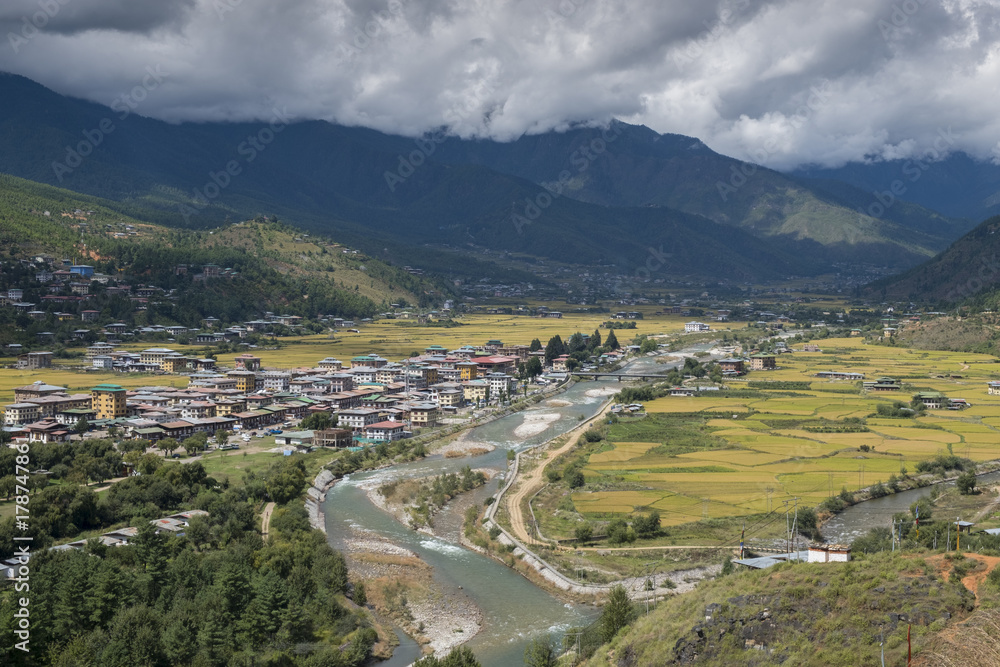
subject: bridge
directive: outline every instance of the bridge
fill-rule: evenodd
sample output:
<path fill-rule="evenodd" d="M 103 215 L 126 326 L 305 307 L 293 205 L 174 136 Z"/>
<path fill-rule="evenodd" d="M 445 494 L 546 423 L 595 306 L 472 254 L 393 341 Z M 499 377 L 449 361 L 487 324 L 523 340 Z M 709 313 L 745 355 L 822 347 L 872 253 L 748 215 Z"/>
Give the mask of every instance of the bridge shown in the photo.
<path fill-rule="evenodd" d="M 597 379 L 604 377 L 611 378 L 616 378 L 620 383 L 623 379 L 628 380 L 664 380 L 668 377 L 664 374 L 648 373 L 633 373 L 618 371 L 592 372 L 579 372 L 573 371 L 571 375 L 582 378 Z"/>

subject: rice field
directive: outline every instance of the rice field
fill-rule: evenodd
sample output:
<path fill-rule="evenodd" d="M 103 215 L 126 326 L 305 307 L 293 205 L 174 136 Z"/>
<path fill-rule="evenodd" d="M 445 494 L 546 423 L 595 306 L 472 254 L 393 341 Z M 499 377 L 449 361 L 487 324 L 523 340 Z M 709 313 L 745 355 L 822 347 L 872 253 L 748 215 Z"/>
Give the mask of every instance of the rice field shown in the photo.
<path fill-rule="evenodd" d="M 812 507 L 844 488 L 856 490 L 913 469 L 918 462 L 949 451 L 976 461 L 1000 459 L 1000 396 L 988 396 L 986 382 L 1000 378 L 1000 365 L 994 357 L 974 354 L 871 347 L 856 339 L 822 340 L 825 353 L 798 353 L 778 356 L 778 371 L 750 373 L 749 380 L 810 382 L 808 390 L 787 391 L 763 389 L 761 397 L 739 398 L 722 396 L 664 397 L 646 403 L 647 413 L 672 415 L 674 419 L 713 412 L 713 419 L 701 420 L 709 437 L 730 444 L 729 448 L 713 446 L 671 455 L 657 453 L 657 443 L 667 450 L 675 438 L 666 430 L 658 443 L 612 442 L 614 448 L 592 456 L 584 470 L 589 482 L 599 482 L 600 493 L 577 492 L 572 496 L 576 508 L 585 515 L 598 516 L 653 507 L 660 511 L 664 527 L 708 517 L 738 516 L 766 511 L 793 497 Z M 936 390 L 952 398 L 965 398 L 973 407 L 960 411 L 930 410 L 916 420 L 873 417 L 878 405 L 910 400 L 914 392 Z M 864 373 L 866 380 L 888 375 L 904 382 L 904 391 L 863 395 L 859 382 L 815 380 L 815 373 L 826 369 Z M 822 433 L 802 427 L 851 418 L 865 419 L 868 432 Z M 629 491 L 608 490 L 617 478 Z M 731 388 L 743 388 L 742 380 L 732 380 Z M 655 440 L 648 432 L 644 439 Z"/>

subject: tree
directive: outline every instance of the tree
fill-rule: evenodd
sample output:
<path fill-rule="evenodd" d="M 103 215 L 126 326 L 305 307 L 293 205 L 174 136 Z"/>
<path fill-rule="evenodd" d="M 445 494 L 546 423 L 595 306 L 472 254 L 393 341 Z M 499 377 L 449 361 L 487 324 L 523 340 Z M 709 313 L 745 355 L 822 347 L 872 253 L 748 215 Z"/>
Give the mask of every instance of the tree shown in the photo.
<path fill-rule="evenodd" d="M 533 352 L 541 350 L 542 346 L 539 339 L 536 338 L 531 341 L 529 348 L 529 351 Z"/>
<path fill-rule="evenodd" d="M 582 523 L 577 526 L 574 531 L 574 534 L 577 540 L 581 543 L 586 543 L 592 538 L 593 532 L 593 527 L 588 523 Z"/>
<path fill-rule="evenodd" d="M 632 526 L 635 532 L 638 536 L 643 538 L 656 536 L 660 531 L 660 515 L 658 511 L 654 511 L 649 514 L 637 517 L 633 521 Z"/>
<path fill-rule="evenodd" d="M 176 439 L 171 437 L 160 439 L 156 447 L 167 455 L 176 450 L 180 445 Z"/>
<path fill-rule="evenodd" d="M 558 664 L 558 657 L 548 638 L 536 638 L 530 642 L 525 651 L 524 656 L 524 664 L 528 667 L 556 667 Z"/>
<path fill-rule="evenodd" d="M 601 335 L 598 329 L 595 329 L 593 333 L 587 342 L 587 346 L 588 350 L 593 351 L 600 347 L 601 347 L 602 341 Z"/>
<path fill-rule="evenodd" d="M 86 433 L 89 429 L 89 423 L 86 418 L 82 417 L 76 422 L 73 428 L 74 433 L 81 434 Z"/>
<path fill-rule="evenodd" d="M 612 350 L 616 350 L 620 348 L 620 345 L 615 334 L 613 328 L 609 333 L 607 340 L 605 341 L 605 345 L 608 349 Z"/>
<path fill-rule="evenodd" d="M 216 445 L 219 447 L 221 447 L 228 444 L 228 440 L 230 433 L 224 429 L 220 429 L 215 433 Z"/>
<path fill-rule="evenodd" d="M 300 427 L 304 430 L 324 430 L 332 428 L 336 426 L 336 417 L 327 412 L 317 412 L 309 415 L 300 422 Z"/>
<path fill-rule="evenodd" d="M 455 648 L 444 658 L 438 659 L 432 655 L 423 658 L 414 663 L 414 667 L 481 667 L 481 664 L 470 649 L 463 645 Z"/>
<path fill-rule="evenodd" d="M 582 472 L 579 469 L 573 468 L 565 473 L 565 480 L 570 488 L 581 488 L 585 483 L 585 478 Z"/>
<path fill-rule="evenodd" d="M 975 473 L 970 469 L 959 476 L 956 481 L 956 485 L 961 495 L 973 495 L 975 492 L 977 482 Z"/>
<path fill-rule="evenodd" d="M 359 581 L 354 584 L 353 599 L 356 605 L 364 607 L 366 605 L 367 599 L 365 585 L 363 581 Z"/>
<path fill-rule="evenodd" d="M 525 375 L 527 378 L 532 379 L 543 373 L 544 371 L 541 361 L 538 357 L 531 357 L 523 366 Z"/>
<path fill-rule="evenodd" d="M 555 358 L 567 353 L 566 347 L 559 335 L 558 334 L 550 338 L 545 348 L 545 352 L 544 357 L 546 365 L 551 365 L 553 360 Z"/>
<path fill-rule="evenodd" d="M 604 643 L 610 642 L 621 629 L 629 625 L 635 619 L 635 613 L 627 592 L 621 584 L 614 586 L 611 590 L 608 601 L 603 608 L 599 621 L 599 625 L 601 638 Z"/>
<path fill-rule="evenodd" d="M 640 353 L 644 354 L 658 350 L 658 344 L 652 339 L 647 338 L 642 341 L 640 348 Z"/>

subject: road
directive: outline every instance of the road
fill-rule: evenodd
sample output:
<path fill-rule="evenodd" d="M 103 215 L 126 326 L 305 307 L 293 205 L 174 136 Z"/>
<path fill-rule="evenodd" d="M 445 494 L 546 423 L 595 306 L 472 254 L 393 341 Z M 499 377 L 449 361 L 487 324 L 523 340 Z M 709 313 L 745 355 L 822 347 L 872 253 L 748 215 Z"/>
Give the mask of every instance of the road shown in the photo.
<path fill-rule="evenodd" d="M 269 525 L 272 513 L 275 506 L 275 502 L 268 502 L 265 506 L 262 513 L 262 523 L 261 528 L 262 536 L 266 538 L 269 531 Z"/>
<path fill-rule="evenodd" d="M 511 522 L 512 531 L 517 539 L 526 544 L 543 544 L 533 537 L 527 527 L 527 523 L 522 507 L 522 501 L 536 492 L 545 484 L 544 472 L 547 465 L 556 458 L 574 447 L 584 432 L 594 423 L 603 419 L 610 409 L 613 402 L 609 401 L 607 405 L 593 417 L 568 432 L 569 437 L 565 444 L 554 450 L 548 450 L 538 465 L 531 471 L 522 475 L 516 489 L 511 495 L 507 496 L 507 506 Z"/>

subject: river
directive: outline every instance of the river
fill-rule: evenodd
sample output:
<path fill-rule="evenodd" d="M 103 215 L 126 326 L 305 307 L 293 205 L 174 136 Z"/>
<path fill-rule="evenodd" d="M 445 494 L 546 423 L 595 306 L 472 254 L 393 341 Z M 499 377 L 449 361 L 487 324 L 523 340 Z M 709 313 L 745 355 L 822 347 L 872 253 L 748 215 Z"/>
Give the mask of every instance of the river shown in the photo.
<path fill-rule="evenodd" d="M 953 485 L 954 481 L 939 485 L 934 485 L 905 491 L 852 505 L 830 519 L 823 525 L 822 533 L 827 542 L 833 543 L 848 544 L 867 533 L 870 529 L 880 526 L 891 529 L 892 515 L 901 512 L 907 512 L 911 504 L 920 498 L 930 495 L 933 489 Z M 994 484 L 1000 481 L 1000 472 L 978 475 L 978 485 Z"/>
<path fill-rule="evenodd" d="M 359 526 L 412 551 L 433 568 L 433 576 L 443 591 L 468 595 L 483 612 L 483 629 L 468 644 L 485 667 L 505 667 L 522 664 L 525 647 L 531 639 L 549 634 L 562 635 L 569 627 L 587 624 L 596 618 L 599 610 L 591 605 L 566 604 L 497 561 L 459 546 L 458 539 L 462 510 L 447 507 L 435 517 L 435 525 L 442 538 L 410 530 L 371 503 L 360 485 L 366 482 L 431 476 L 459 470 L 466 465 L 494 470 L 499 477 L 476 492 L 480 502 L 496 490 L 507 467 L 507 450 L 522 451 L 566 432 L 596 413 L 613 392 L 624 386 L 612 380 L 583 381 L 533 407 L 472 429 L 466 440 L 490 443 L 497 449 L 481 456 L 448 459 L 438 455 L 384 470 L 355 474 L 337 483 L 329 492 L 323 505 L 330 545 L 343 550 L 346 529 Z M 410 640 L 398 647 L 388 665 L 395 667 L 405 665 L 419 657 L 419 648 Z M 674 364 L 657 364 L 655 359 L 643 358 L 629 363 L 625 370 L 636 372 L 668 369 Z M 686 351 L 703 350 L 703 346 Z"/>

